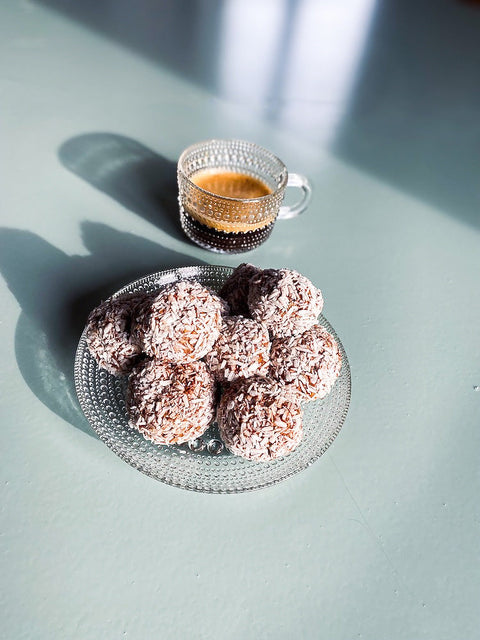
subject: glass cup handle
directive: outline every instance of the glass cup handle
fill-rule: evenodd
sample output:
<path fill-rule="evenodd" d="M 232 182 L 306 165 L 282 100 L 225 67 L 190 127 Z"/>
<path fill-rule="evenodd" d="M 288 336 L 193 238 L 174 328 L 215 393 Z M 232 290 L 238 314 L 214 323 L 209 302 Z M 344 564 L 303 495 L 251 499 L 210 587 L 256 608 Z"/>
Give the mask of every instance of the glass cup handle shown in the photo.
<path fill-rule="evenodd" d="M 292 218 L 302 213 L 307 207 L 311 199 L 312 189 L 310 182 L 307 178 L 299 174 L 293 173 L 289 173 L 288 178 L 287 187 L 294 187 L 302 189 L 303 193 L 301 199 L 295 204 L 291 206 L 281 206 L 278 215 L 278 219 L 287 219 Z"/>

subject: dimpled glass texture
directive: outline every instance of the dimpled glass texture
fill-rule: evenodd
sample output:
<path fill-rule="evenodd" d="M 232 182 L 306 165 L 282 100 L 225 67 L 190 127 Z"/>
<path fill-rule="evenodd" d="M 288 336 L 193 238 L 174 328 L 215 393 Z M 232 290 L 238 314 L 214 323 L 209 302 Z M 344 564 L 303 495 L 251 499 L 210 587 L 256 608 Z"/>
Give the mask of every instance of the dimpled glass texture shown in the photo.
<path fill-rule="evenodd" d="M 182 227 L 187 236 L 198 245 L 213 251 L 225 253 L 238 253 L 254 249 L 267 239 L 271 233 L 284 196 L 288 175 L 285 165 L 272 153 L 256 144 L 240 140 L 211 140 L 190 146 L 180 157 L 177 172 L 179 195 L 180 219 Z M 257 198 L 245 200 L 220 196 L 204 190 L 193 183 L 190 179 L 196 172 L 212 169 L 244 174 L 257 178 L 271 189 L 273 193 Z"/>
<path fill-rule="evenodd" d="M 235 493 L 258 489 L 280 482 L 308 467 L 326 451 L 340 431 L 346 416 L 350 400 L 351 380 L 348 360 L 342 345 L 330 324 L 322 315 L 319 321 L 336 339 L 342 355 L 342 370 L 331 392 L 325 399 L 304 404 L 304 436 L 299 446 L 291 453 L 283 458 L 261 463 L 249 461 L 231 454 L 222 445 L 215 422 L 200 439 L 183 445 L 165 446 L 156 445 L 148 441 L 137 431 L 129 425 L 125 400 L 127 377 L 115 377 L 99 367 L 87 348 L 85 330 L 81 336 L 75 360 L 75 385 L 81 407 L 95 432 L 118 456 L 140 471 L 160 481 L 180 488 L 209 493 Z M 217 292 L 232 271 L 231 267 L 211 266 L 198 266 L 159 272 L 140 279 L 122 288 L 116 295 L 131 292 L 154 292 L 166 284 L 181 279 L 192 278 Z"/>

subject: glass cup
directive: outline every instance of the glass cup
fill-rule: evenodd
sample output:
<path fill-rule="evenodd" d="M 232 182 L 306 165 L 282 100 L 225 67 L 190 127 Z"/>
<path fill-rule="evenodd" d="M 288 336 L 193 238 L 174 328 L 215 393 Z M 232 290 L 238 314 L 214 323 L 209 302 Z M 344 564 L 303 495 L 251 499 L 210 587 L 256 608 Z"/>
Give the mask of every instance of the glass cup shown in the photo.
<path fill-rule="evenodd" d="M 187 236 L 195 243 L 209 250 L 224 253 L 239 253 L 255 249 L 270 236 L 277 218 L 291 218 L 303 212 L 307 206 L 311 196 L 311 185 L 305 177 L 294 173 L 288 174 L 286 166 L 271 152 L 253 143 L 239 140 L 211 140 L 192 145 L 182 152 L 178 162 L 177 171 L 181 225 Z M 296 187 L 301 189 L 302 193 L 299 201 L 292 206 L 282 206 L 286 187 Z"/>

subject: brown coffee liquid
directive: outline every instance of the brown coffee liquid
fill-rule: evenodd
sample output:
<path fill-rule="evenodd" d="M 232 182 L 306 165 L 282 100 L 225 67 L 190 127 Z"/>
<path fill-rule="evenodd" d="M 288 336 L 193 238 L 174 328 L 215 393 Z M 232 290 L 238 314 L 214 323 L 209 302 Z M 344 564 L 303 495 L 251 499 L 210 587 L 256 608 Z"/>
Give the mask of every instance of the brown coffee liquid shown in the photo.
<path fill-rule="evenodd" d="M 240 253 L 253 250 L 265 241 L 270 235 L 273 229 L 274 222 L 265 223 L 266 225 L 254 230 L 242 232 L 226 232 L 203 224 L 189 214 L 185 210 L 181 214 L 181 224 L 183 229 L 187 236 L 197 244 L 209 250 L 224 253 Z"/>
<path fill-rule="evenodd" d="M 207 212 L 212 196 L 197 194 L 197 206 L 200 210 L 189 211 L 188 206 L 182 207 L 180 216 L 182 227 L 188 237 L 197 244 L 210 250 L 226 253 L 238 253 L 252 250 L 265 241 L 272 231 L 274 222 L 274 216 L 265 219 L 265 221 L 256 223 L 253 229 L 250 217 L 252 212 L 256 210 L 257 203 L 248 204 L 249 200 L 272 194 L 272 189 L 258 178 L 245 174 L 231 171 L 215 169 L 209 169 L 200 171 L 190 176 L 190 180 L 196 185 L 214 196 L 230 198 L 243 201 L 239 203 L 234 200 L 223 202 L 223 209 L 224 219 L 214 219 L 204 215 L 202 211 L 201 204 Z M 232 231 L 232 221 L 236 222 Z"/>
<path fill-rule="evenodd" d="M 249 199 L 258 198 L 272 193 L 272 190 L 263 182 L 255 177 L 245 174 L 227 171 L 209 170 L 197 172 L 190 179 L 199 187 L 209 192 L 220 196 L 241 199 Z"/>

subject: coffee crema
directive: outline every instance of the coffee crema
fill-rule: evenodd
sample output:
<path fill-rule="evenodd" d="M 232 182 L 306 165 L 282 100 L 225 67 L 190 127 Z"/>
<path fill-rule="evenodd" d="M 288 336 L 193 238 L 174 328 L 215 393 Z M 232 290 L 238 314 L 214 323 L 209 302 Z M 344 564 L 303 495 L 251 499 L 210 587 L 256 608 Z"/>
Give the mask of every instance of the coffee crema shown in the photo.
<path fill-rule="evenodd" d="M 261 180 L 251 175 L 229 171 L 205 170 L 196 173 L 189 178 L 196 185 L 204 190 L 219 196 L 244 200 L 259 198 L 268 195 L 272 193 L 272 189 Z"/>

